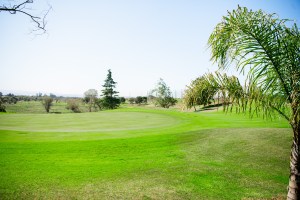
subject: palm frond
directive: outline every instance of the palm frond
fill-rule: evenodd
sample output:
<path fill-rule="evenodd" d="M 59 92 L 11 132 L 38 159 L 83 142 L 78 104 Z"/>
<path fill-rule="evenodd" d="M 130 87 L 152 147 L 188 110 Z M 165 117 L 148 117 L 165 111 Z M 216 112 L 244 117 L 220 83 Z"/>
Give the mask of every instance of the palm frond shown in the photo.
<path fill-rule="evenodd" d="M 220 69 L 227 69 L 233 63 L 240 72 L 244 72 L 246 68 L 250 67 L 247 80 L 251 79 L 251 83 L 248 87 L 246 95 L 251 106 L 255 103 L 255 107 L 250 110 L 262 111 L 266 117 L 274 110 L 287 119 L 291 120 L 291 116 L 295 114 L 299 115 L 300 84 L 300 37 L 299 29 L 295 23 L 291 28 L 286 25 L 290 21 L 285 19 L 279 19 L 276 14 L 267 14 L 262 11 L 253 11 L 246 8 L 238 7 L 238 9 L 229 12 L 215 28 L 208 41 L 212 51 L 211 60 L 218 63 Z M 289 104 L 294 106 L 292 113 L 286 109 Z M 241 101 L 246 97 L 234 98 Z M 255 86 L 255 89 L 251 88 Z"/>

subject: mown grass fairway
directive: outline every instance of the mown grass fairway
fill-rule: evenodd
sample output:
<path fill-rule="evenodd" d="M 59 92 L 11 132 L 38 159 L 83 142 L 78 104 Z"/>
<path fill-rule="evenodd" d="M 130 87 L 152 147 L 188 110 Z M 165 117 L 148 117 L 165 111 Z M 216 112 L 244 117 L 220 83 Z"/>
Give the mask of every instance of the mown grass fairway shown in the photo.
<path fill-rule="evenodd" d="M 284 121 L 267 121 L 257 118 L 251 120 L 244 116 L 219 112 L 187 113 L 175 111 L 143 109 L 139 108 L 127 108 L 111 111 L 105 111 L 94 113 L 64 114 L 0 114 L 0 199 L 222 199 L 267 198 L 285 196 L 289 172 L 289 153 L 291 138 L 291 131 Z"/>

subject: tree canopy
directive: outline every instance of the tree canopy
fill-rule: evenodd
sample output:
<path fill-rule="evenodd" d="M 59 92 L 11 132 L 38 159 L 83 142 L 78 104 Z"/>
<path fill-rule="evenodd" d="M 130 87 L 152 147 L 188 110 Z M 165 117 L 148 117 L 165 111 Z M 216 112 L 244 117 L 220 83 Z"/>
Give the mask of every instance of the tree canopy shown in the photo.
<path fill-rule="evenodd" d="M 156 97 L 154 101 L 156 106 L 160 106 L 164 108 L 168 108 L 171 106 L 175 105 L 177 101 L 176 99 L 172 97 L 172 94 L 170 89 L 167 85 L 162 78 L 160 78 L 157 84 L 155 89 L 152 90 L 152 92 L 155 96 Z"/>
<path fill-rule="evenodd" d="M 93 89 L 91 89 L 87 90 L 84 94 L 84 98 L 83 101 L 88 104 L 89 113 L 90 112 L 92 112 L 92 108 L 94 108 L 95 110 L 96 106 L 98 93 L 97 90 Z"/>

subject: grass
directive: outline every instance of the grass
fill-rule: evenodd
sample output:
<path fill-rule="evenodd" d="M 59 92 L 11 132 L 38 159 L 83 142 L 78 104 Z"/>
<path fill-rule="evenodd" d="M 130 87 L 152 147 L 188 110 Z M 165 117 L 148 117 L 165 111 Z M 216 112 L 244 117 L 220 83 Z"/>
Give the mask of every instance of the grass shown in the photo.
<path fill-rule="evenodd" d="M 46 113 L 45 109 L 43 106 L 41 101 L 20 101 L 15 104 L 5 104 L 6 108 L 6 111 L 9 113 L 26 113 L 30 114 L 34 113 L 35 114 Z M 57 101 L 59 102 L 54 101 L 52 104 L 54 105 L 52 107 L 51 105 L 50 113 L 72 113 L 72 111 L 66 109 L 67 103 L 63 101 Z M 79 109 L 83 112 L 87 112 L 88 110 L 87 106 L 85 104 L 81 103 L 80 105 L 79 103 Z"/>
<path fill-rule="evenodd" d="M 291 137 L 291 131 L 286 123 L 280 119 L 273 121 L 265 121 L 259 118 L 250 119 L 244 116 L 235 114 L 224 114 L 220 112 L 209 112 L 189 113 L 172 110 L 160 110 L 132 107 L 94 113 L 58 114 L 0 114 L 0 199 L 7 199 L 219 199 L 268 198 L 285 196 L 289 172 L 289 156 Z"/>

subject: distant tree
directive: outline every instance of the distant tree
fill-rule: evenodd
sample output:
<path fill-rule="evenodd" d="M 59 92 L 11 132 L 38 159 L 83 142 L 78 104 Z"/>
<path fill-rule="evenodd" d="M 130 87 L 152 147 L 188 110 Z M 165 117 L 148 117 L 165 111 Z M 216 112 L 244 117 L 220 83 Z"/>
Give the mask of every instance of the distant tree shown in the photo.
<path fill-rule="evenodd" d="M 42 97 L 42 92 L 41 94 L 40 92 L 35 95 L 38 97 Z"/>
<path fill-rule="evenodd" d="M 150 103 L 155 102 L 156 98 L 154 95 L 151 94 L 147 96 L 147 103 L 150 102 Z"/>
<path fill-rule="evenodd" d="M 127 100 L 123 97 L 119 97 L 120 103 L 125 103 L 126 101 Z"/>
<path fill-rule="evenodd" d="M 7 12 L 11 14 L 15 14 L 19 13 L 24 15 L 30 18 L 32 22 L 37 26 L 35 27 L 37 28 L 33 29 L 33 32 L 39 31 L 39 33 L 43 33 L 46 32 L 46 28 L 45 30 L 46 24 L 47 24 L 45 20 L 50 10 L 52 9 L 50 5 L 48 9 L 41 14 L 41 16 L 36 16 L 33 14 L 32 13 L 33 9 L 27 5 L 35 3 L 32 1 L 34 0 L 27 0 L 20 3 L 13 5 L 12 6 L 11 1 L 9 1 L 7 2 L 9 3 L 0 5 L 0 13 L 3 12 Z"/>
<path fill-rule="evenodd" d="M 160 78 L 159 83 L 158 81 L 156 88 L 151 92 L 156 96 L 155 101 L 155 105 L 158 106 L 165 108 L 169 108 L 171 106 L 175 105 L 177 102 L 177 100 L 171 96 L 172 94 L 169 87 L 167 85 L 164 81 L 164 80 Z"/>
<path fill-rule="evenodd" d="M 174 98 L 170 96 L 169 96 L 162 98 L 158 98 L 157 101 L 157 105 L 158 105 L 164 108 L 169 108 L 170 106 L 174 106 L 177 102 L 178 101 Z"/>
<path fill-rule="evenodd" d="M 142 96 L 142 103 L 147 104 L 148 100 L 147 102 L 148 98 L 144 96 L 143 98 Z"/>
<path fill-rule="evenodd" d="M 101 99 L 101 107 L 105 109 L 114 109 L 120 106 L 120 99 L 118 98 L 117 93 L 118 93 L 115 89 L 117 82 L 116 82 L 113 80 L 111 70 L 108 70 L 107 78 L 105 79 L 105 83 L 101 86 L 105 89 L 101 90 L 103 94 L 100 96 L 104 97 Z"/>
<path fill-rule="evenodd" d="M 52 105 L 53 100 L 54 99 L 48 96 L 44 96 L 42 100 L 42 103 L 47 113 L 49 113 L 50 109 L 53 104 Z"/>
<path fill-rule="evenodd" d="M 104 109 L 103 104 L 103 98 L 98 98 L 96 102 L 97 107 L 98 105 L 99 110 L 100 110 Z"/>
<path fill-rule="evenodd" d="M 18 101 L 18 97 L 13 94 L 14 93 L 10 93 L 8 94 L 2 98 L 2 101 L 5 103 L 12 104 L 16 104 Z"/>
<path fill-rule="evenodd" d="M 2 95 L 1 91 L 0 94 L 0 112 L 6 112 L 6 107 L 5 107 Z"/>
<path fill-rule="evenodd" d="M 0 112 L 6 112 L 6 108 L 4 104 L 3 104 L 1 100 L 0 101 Z"/>
<path fill-rule="evenodd" d="M 51 93 L 50 94 L 49 96 L 52 98 L 56 98 L 57 96 L 55 94 Z"/>
<path fill-rule="evenodd" d="M 79 105 L 79 104 L 78 100 L 74 99 L 69 99 L 68 98 L 67 103 L 66 109 L 70 110 L 76 113 L 80 112 Z"/>
<path fill-rule="evenodd" d="M 189 109 L 193 107 L 196 112 L 196 106 L 201 104 L 199 103 L 201 102 L 197 101 L 198 97 L 197 99 L 197 94 L 194 87 L 188 86 L 187 85 L 187 89 L 184 92 L 183 99 L 182 97 L 184 107 L 188 109 Z"/>
<path fill-rule="evenodd" d="M 147 104 L 147 97 L 140 96 L 136 96 L 138 97 L 134 98 L 134 102 L 137 104 Z"/>
<path fill-rule="evenodd" d="M 132 97 L 128 99 L 128 100 L 130 104 L 134 104 L 135 102 L 135 98 Z"/>
<path fill-rule="evenodd" d="M 135 99 L 135 103 L 138 104 L 142 104 L 143 102 L 143 97 L 141 96 L 137 96 Z"/>
<path fill-rule="evenodd" d="M 84 102 L 88 104 L 89 112 L 91 112 L 93 107 L 96 108 L 97 98 L 98 94 L 97 90 L 93 89 L 91 89 L 87 90 L 84 94 L 85 98 L 84 96 Z"/>

